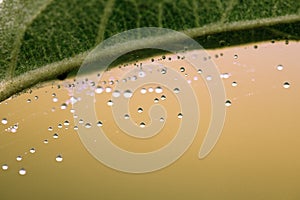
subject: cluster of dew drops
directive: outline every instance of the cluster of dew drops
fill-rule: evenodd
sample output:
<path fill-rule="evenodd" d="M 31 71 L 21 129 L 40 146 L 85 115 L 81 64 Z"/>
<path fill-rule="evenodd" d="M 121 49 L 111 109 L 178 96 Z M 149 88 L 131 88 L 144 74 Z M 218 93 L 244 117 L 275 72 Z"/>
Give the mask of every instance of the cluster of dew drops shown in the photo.
<path fill-rule="evenodd" d="M 95 82 L 90 84 L 94 89 L 94 93 L 97 94 L 106 93 L 110 93 L 116 98 L 122 96 L 122 92 L 115 90 L 114 92 L 111 86 L 112 85 L 119 82 L 119 80 L 111 80 L 107 81 L 104 81 L 101 83 L 109 85 L 105 87 L 101 86 L 96 86 Z M 151 93 L 155 93 L 161 95 L 160 98 L 154 98 L 154 103 L 158 103 L 161 99 L 163 102 L 167 97 L 163 93 L 163 88 L 159 86 L 155 87 L 143 88 L 139 89 L 141 94 Z M 9 120 L 6 116 L 1 119 L 1 126 L 9 126 L 5 128 L 5 132 L 16 133 L 19 127 L 19 123 L 14 123 L 11 125 L 9 125 Z M 74 104 L 81 100 L 70 94 L 70 98 L 59 106 L 61 110 L 67 110 L 68 106 Z M 70 121 L 66 120 L 56 126 L 58 129 L 62 129 L 64 126 L 67 130 L 70 125 Z M 48 126 L 48 131 L 53 133 L 51 137 L 55 140 L 59 138 L 59 132 L 53 132 L 53 126 Z M 123 92 L 123 98 L 131 98 L 133 94 L 132 90 L 127 90 Z M 79 119 L 79 124 L 83 125 L 86 128 L 91 128 L 93 124 L 89 123 L 84 123 L 84 119 Z M 60 163 L 64 160 L 62 154 L 57 154 L 54 160 L 58 163 Z M 231 73 L 221 73 L 220 76 L 221 79 L 227 79 L 231 77 Z M 26 175 L 27 173 L 26 169 L 22 167 L 18 170 L 18 174 L 22 176 Z M 69 89 L 71 94 L 74 86 L 75 88 L 75 84 L 66 83 L 65 88 Z M 184 66 L 180 66 L 178 69 L 179 72 L 184 73 L 184 76 L 188 76 L 188 75 Z M 52 101 L 55 103 L 59 102 L 59 99 L 55 93 L 52 93 Z M 284 66 L 281 64 L 276 65 L 276 70 L 280 71 L 284 70 Z M 282 85 L 283 88 L 286 89 L 290 88 L 290 83 L 286 81 Z M 4 163 L 1 167 L 3 171 L 7 171 L 9 168 L 8 164 Z M 233 104 L 229 99 L 225 101 L 225 107 L 229 107 Z M 74 119 L 78 117 L 75 112 L 76 111 L 71 107 L 70 111 L 73 115 Z M 33 147 L 29 149 L 29 154 L 34 154 L 37 150 Z M 15 158 L 17 162 L 21 162 L 23 158 L 20 154 Z M 237 80 L 230 83 L 233 88 L 238 86 Z M 111 100 L 107 100 L 107 106 L 113 106 L 114 102 Z M 174 88 L 173 91 L 176 95 L 180 92 L 180 88 Z M 128 79 L 123 79 L 122 81 L 134 80 L 138 77 L 128 77 Z M 137 113 L 143 113 L 144 111 L 142 107 L 137 108 Z M 177 119 L 182 119 L 183 115 L 181 112 L 177 114 Z M 102 121 L 98 121 L 96 125 L 100 127 L 104 126 Z M 146 123 L 142 122 L 138 125 L 142 128 L 146 127 Z M 163 68 L 160 73 L 164 74 L 167 73 L 167 69 Z M 44 145 L 49 143 L 49 139 L 44 139 L 43 141 Z M 124 119 L 130 119 L 129 114 L 124 114 Z M 238 59 L 238 54 L 234 54 L 233 57 L 234 60 Z M 74 124 L 73 130 L 77 130 L 80 128 Z M 204 78 L 208 81 L 212 80 L 211 76 Z M 198 69 L 197 73 L 201 74 L 203 70 Z M 193 77 L 194 81 L 199 80 L 197 76 Z M 162 116 L 159 121 L 164 122 L 165 120 Z M 31 99 L 27 99 L 26 102 L 31 104 Z M 53 113 L 56 109 L 54 106 L 51 110 Z M 143 74 L 138 74 L 139 77 L 143 77 Z M 34 99 L 37 100 L 39 96 L 35 96 Z M 163 55 L 161 59 L 167 59 Z M 191 83 L 191 80 L 187 80 L 188 83 Z M 215 58 L 219 57 L 216 53 Z M 220 56 L 224 56 L 221 52 Z M 207 59 L 211 59 L 210 55 Z M 155 59 L 151 59 L 152 63 Z M 129 65 L 127 63 L 124 67 Z M 57 86 L 60 88 L 60 85 Z"/>

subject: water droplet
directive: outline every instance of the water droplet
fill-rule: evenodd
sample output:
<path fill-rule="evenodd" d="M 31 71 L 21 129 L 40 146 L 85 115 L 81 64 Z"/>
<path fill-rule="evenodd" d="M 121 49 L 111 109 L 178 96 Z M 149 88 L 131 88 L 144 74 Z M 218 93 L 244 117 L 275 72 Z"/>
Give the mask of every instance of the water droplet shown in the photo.
<path fill-rule="evenodd" d="M 161 97 L 161 100 L 165 100 L 166 98 L 165 94 L 164 96 L 163 94 Z"/>
<path fill-rule="evenodd" d="M 57 162 L 62 162 L 63 160 L 63 159 L 62 155 L 57 155 L 55 159 Z"/>
<path fill-rule="evenodd" d="M 79 124 L 83 124 L 84 123 L 83 119 L 79 119 Z"/>
<path fill-rule="evenodd" d="M 112 92 L 112 88 L 110 87 L 106 87 L 105 91 L 107 92 L 105 93 L 108 93 Z"/>
<path fill-rule="evenodd" d="M 78 126 L 74 126 L 73 130 L 74 128 L 74 130 L 78 130 Z"/>
<path fill-rule="evenodd" d="M 212 80 L 212 76 L 208 75 L 206 78 L 206 80 L 211 81 Z"/>
<path fill-rule="evenodd" d="M 283 65 L 278 65 L 277 68 L 277 70 L 282 71 L 283 69 Z"/>
<path fill-rule="evenodd" d="M 142 93 L 140 94 L 145 94 L 147 92 L 146 88 L 142 88 L 140 92 Z"/>
<path fill-rule="evenodd" d="M 3 171 L 8 170 L 8 165 L 7 164 L 3 164 L 2 166 L 2 170 L 5 170 Z"/>
<path fill-rule="evenodd" d="M 103 92 L 105 90 L 100 86 L 99 86 L 95 89 L 95 93 L 99 94 Z"/>
<path fill-rule="evenodd" d="M 180 89 L 178 88 L 174 88 L 173 91 L 176 95 L 177 94 L 180 92 Z"/>
<path fill-rule="evenodd" d="M 54 129 L 52 127 L 48 127 L 48 131 L 52 131 Z"/>
<path fill-rule="evenodd" d="M 233 81 L 235 82 L 232 82 L 232 86 L 235 87 L 237 86 L 237 82 Z"/>
<path fill-rule="evenodd" d="M 183 117 L 183 114 L 181 113 L 180 113 L 176 116 L 180 119 L 184 118 Z"/>
<path fill-rule="evenodd" d="M 154 100 L 154 103 L 158 103 L 159 101 L 158 97 L 157 99 L 156 97 Z"/>
<path fill-rule="evenodd" d="M 237 59 L 238 57 L 238 55 L 236 53 L 234 56 L 234 59 Z"/>
<path fill-rule="evenodd" d="M 58 98 L 56 97 L 55 97 L 51 100 L 54 102 L 58 102 Z"/>
<path fill-rule="evenodd" d="M 32 148 L 28 151 L 33 154 L 34 153 L 36 152 L 35 148 Z"/>
<path fill-rule="evenodd" d="M 108 106 L 113 106 L 113 101 L 111 100 L 110 99 L 107 103 Z"/>
<path fill-rule="evenodd" d="M 289 82 L 285 82 L 283 85 L 283 87 L 287 89 L 288 88 L 290 87 L 290 83 Z"/>
<path fill-rule="evenodd" d="M 26 171 L 24 168 L 22 168 L 19 170 L 19 174 L 23 176 L 24 174 L 25 176 L 27 172 Z"/>
<path fill-rule="evenodd" d="M 161 74 L 166 74 L 167 72 L 168 71 L 164 68 L 162 69 L 161 70 Z"/>
<path fill-rule="evenodd" d="M 143 71 L 140 71 L 138 74 L 139 77 L 145 77 L 146 75 L 147 74 Z"/>
<path fill-rule="evenodd" d="M 69 126 L 70 123 L 67 119 L 65 122 L 64 120 L 64 125 L 67 126 Z"/>
<path fill-rule="evenodd" d="M 8 123 L 8 120 L 5 118 L 4 117 L 1 121 L 1 123 L 5 125 L 6 124 Z"/>
<path fill-rule="evenodd" d="M 164 122 L 165 121 L 163 117 L 161 117 L 160 120 L 160 122 Z"/>
<path fill-rule="evenodd" d="M 143 109 L 142 108 L 138 108 L 138 113 L 142 113 L 143 111 Z"/>
<path fill-rule="evenodd" d="M 144 122 L 141 122 L 140 125 L 141 128 L 145 128 L 145 126 L 146 126 Z"/>
<path fill-rule="evenodd" d="M 40 97 L 36 96 L 34 98 L 35 100 L 39 100 L 37 99 Z"/>
<path fill-rule="evenodd" d="M 123 96 L 126 98 L 131 98 L 132 96 L 132 91 L 130 90 L 125 90 Z"/>
<path fill-rule="evenodd" d="M 230 74 L 228 73 L 223 73 L 219 76 L 224 79 L 228 79 L 230 76 Z"/>
<path fill-rule="evenodd" d="M 183 67 L 181 67 L 180 70 L 181 72 L 185 72 L 185 68 Z"/>
<path fill-rule="evenodd" d="M 158 87 L 155 88 L 155 92 L 158 93 L 158 94 L 163 92 L 163 89 L 162 88 L 158 86 Z"/>
<path fill-rule="evenodd" d="M 62 128 L 62 124 L 58 124 L 58 128 Z"/>
<path fill-rule="evenodd" d="M 85 126 L 85 128 L 91 128 L 93 126 L 89 123 L 86 123 Z"/>
<path fill-rule="evenodd" d="M 232 105 L 230 104 L 232 104 L 230 100 L 226 100 L 225 105 L 226 106 L 228 107 Z"/>
<path fill-rule="evenodd" d="M 27 103 L 31 103 L 31 99 L 27 99 Z"/>
<path fill-rule="evenodd" d="M 151 86 L 149 89 L 148 87 L 148 92 L 150 92 L 150 93 L 154 91 L 154 90 Z"/>
<path fill-rule="evenodd" d="M 116 90 L 112 93 L 112 96 L 116 98 L 119 97 L 120 97 L 121 94 L 120 91 Z"/>
<path fill-rule="evenodd" d="M 126 120 L 130 118 L 131 117 L 127 114 L 125 114 L 124 116 L 124 120 L 125 118 Z"/>
<path fill-rule="evenodd" d="M 75 113 L 75 109 L 70 109 L 70 112 L 74 114 Z"/>
<path fill-rule="evenodd" d="M 21 161 L 22 160 L 22 156 L 17 156 L 16 159 L 17 161 Z"/>
<path fill-rule="evenodd" d="M 102 127 L 103 125 L 104 124 L 100 121 L 98 121 L 97 124 L 98 127 Z"/>
<path fill-rule="evenodd" d="M 65 110 L 67 108 L 67 104 L 65 103 L 64 103 L 59 107 L 63 110 Z"/>
<path fill-rule="evenodd" d="M 198 74 L 201 74 L 202 72 L 201 68 L 200 70 L 199 68 L 197 71 Z"/>
<path fill-rule="evenodd" d="M 53 138 L 55 139 L 59 139 L 57 138 L 59 137 L 57 133 L 55 133 L 54 135 L 53 133 Z"/>
<path fill-rule="evenodd" d="M 48 140 L 46 138 L 43 142 L 44 144 L 48 144 Z"/>

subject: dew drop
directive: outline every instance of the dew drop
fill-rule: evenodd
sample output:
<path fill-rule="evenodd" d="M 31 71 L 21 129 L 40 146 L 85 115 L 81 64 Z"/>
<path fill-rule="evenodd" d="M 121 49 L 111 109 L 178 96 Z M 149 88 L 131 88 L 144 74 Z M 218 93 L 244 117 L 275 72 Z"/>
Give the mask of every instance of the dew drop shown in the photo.
<path fill-rule="evenodd" d="M 277 70 L 282 71 L 283 69 L 283 65 L 278 65 L 277 68 Z"/>
<path fill-rule="evenodd" d="M 163 89 L 162 88 L 158 86 L 158 87 L 155 88 L 155 92 L 158 93 L 158 94 L 163 92 Z"/>
<path fill-rule="evenodd" d="M 108 93 L 112 92 L 112 88 L 110 87 L 106 87 L 105 91 L 107 92 L 105 93 Z"/>
<path fill-rule="evenodd" d="M 73 130 L 74 128 L 74 130 L 78 130 L 78 126 L 74 126 Z"/>
<path fill-rule="evenodd" d="M 34 153 L 36 152 L 35 148 L 32 148 L 28 151 L 33 154 Z"/>
<path fill-rule="evenodd" d="M 102 127 L 103 125 L 104 124 L 100 121 L 98 121 L 97 124 L 98 127 Z"/>
<path fill-rule="evenodd" d="M 124 117 L 124 119 L 128 120 L 130 117 L 128 114 L 125 114 Z"/>
<path fill-rule="evenodd" d="M 67 109 L 67 105 L 68 104 L 64 103 L 59 107 L 63 110 Z"/>
<path fill-rule="evenodd" d="M 180 70 L 180 72 L 185 72 L 185 68 L 183 67 L 181 67 Z"/>
<path fill-rule="evenodd" d="M 21 161 L 22 160 L 22 156 L 17 156 L 16 159 L 17 161 Z"/>
<path fill-rule="evenodd" d="M 146 88 L 142 88 L 140 92 L 142 93 L 140 94 L 146 94 L 147 92 Z"/>
<path fill-rule="evenodd" d="M 201 68 L 200 70 L 199 68 L 197 71 L 198 74 L 201 74 L 202 72 Z"/>
<path fill-rule="evenodd" d="M 143 111 L 143 109 L 142 108 L 138 108 L 138 113 L 142 113 Z"/>
<path fill-rule="evenodd" d="M 120 97 L 121 94 L 120 91 L 116 90 L 112 93 L 112 96 L 116 98 L 119 97 Z"/>
<path fill-rule="evenodd" d="M 56 97 L 55 97 L 51 100 L 54 102 L 58 102 L 58 98 Z"/>
<path fill-rule="evenodd" d="M 8 123 L 8 120 L 5 118 L 4 117 L 1 121 L 1 123 L 5 125 L 6 124 Z"/>
<path fill-rule="evenodd" d="M 27 99 L 27 103 L 31 103 L 31 99 Z"/>
<path fill-rule="evenodd" d="M 206 77 L 206 80 L 211 81 L 212 79 L 212 75 L 211 77 L 210 75 Z"/>
<path fill-rule="evenodd" d="M 156 97 L 154 100 L 154 103 L 158 103 L 159 101 L 158 97 L 157 99 Z"/>
<path fill-rule="evenodd" d="M 65 122 L 64 120 L 64 125 L 67 126 L 69 126 L 70 123 L 67 119 Z"/>
<path fill-rule="evenodd" d="M 131 98 L 132 96 L 132 91 L 130 90 L 125 90 L 123 96 L 126 98 Z"/>
<path fill-rule="evenodd" d="M 174 88 L 173 91 L 176 95 L 177 94 L 180 92 L 180 89 L 178 88 Z"/>
<path fill-rule="evenodd" d="M 2 166 L 2 170 L 4 170 L 4 171 L 8 170 L 8 165 L 7 164 L 3 164 Z"/>
<path fill-rule="evenodd" d="M 62 128 L 62 124 L 58 124 L 58 128 Z"/>
<path fill-rule="evenodd" d="M 289 82 L 285 82 L 283 85 L 283 87 L 287 89 L 288 88 L 290 87 L 290 83 Z"/>
<path fill-rule="evenodd" d="M 53 138 L 55 139 L 59 139 L 57 138 L 59 137 L 57 133 L 55 133 L 54 135 L 53 133 Z"/>
<path fill-rule="evenodd" d="M 152 93 L 154 90 L 151 86 L 149 89 L 148 87 L 148 92 Z"/>
<path fill-rule="evenodd" d="M 105 90 L 100 86 L 99 86 L 95 89 L 95 93 L 100 94 Z"/>
<path fill-rule="evenodd" d="M 63 159 L 62 155 L 57 155 L 55 159 L 57 162 L 62 162 L 63 160 Z"/>
<path fill-rule="evenodd" d="M 184 118 L 183 117 L 183 114 L 181 113 L 180 113 L 176 116 L 180 119 Z"/>
<path fill-rule="evenodd" d="M 19 171 L 19 174 L 23 176 L 24 175 L 26 175 L 27 171 L 23 168 L 22 167 Z"/>
<path fill-rule="evenodd" d="M 141 122 L 140 125 L 141 128 L 145 128 L 145 126 L 146 126 L 144 122 Z"/>
<path fill-rule="evenodd" d="M 219 76 L 224 79 L 228 79 L 230 76 L 230 74 L 228 73 L 223 73 Z"/>
<path fill-rule="evenodd" d="M 230 100 L 226 100 L 225 105 L 226 106 L 228 107 L 232 105 L 230 104 L 232 104 Z"/>
<path fill-rule="evenodd" d="M 46 138 L 43 142 L 44 144 L 48 144 L 48 140 Z"/>
<path fill-rule="evenodd" d="M 86 123 L 85 126 L 85 128 L 91 128 L 93 126 L 89 123 Z"/>
<path fill-rule="evenodd" d="M 234 83 L 233 81 L 231 85 L 234 87 L 238 86 L 237 85 L 237 82 L 234 81 Z"/>
<path fill-rule="evenodd" d="M 168 71 L 164 68 L 162 69 L 161 70 L 161 74 L 166 74 L 167 72 Z"/>
<path fill-rule="evenodd" d="M 161 117 L 160 120 L 160 122 L 164 122 L 165 121 L 163 117 Z"/>
<path fill-rule="evenodd" d="M 161 100 L 165 100 L 166 98 L 165 94 L 164 96 L 163 94 L 161 97 Z"/>
<path fill-rule="evenodd" d="M 52 127 L 48 127 L 48 131 L 52 131 L 54 129 Z"/>
<path fill-rule="evenodd" d="M 237 59 L 238 57 L 238 55 L 236 53 L 234 56 L 234 59 Z"/>
<path fill-rule="evenodd" d="M 83 119 L 79 119 L 79 124 L 83 124 L 84 123 Z"/>
<path fill-rule="evenodd" d="M 108 106 L 113 106 L 113 101 L 111 100 L 110 99 L 107 103 Z"/>
<path fill-rule="evenodd" d="M 142 78 L 146 76 L 146 73 L 144 71 L 140 71 L 138 74 L 138 76 Z"/>

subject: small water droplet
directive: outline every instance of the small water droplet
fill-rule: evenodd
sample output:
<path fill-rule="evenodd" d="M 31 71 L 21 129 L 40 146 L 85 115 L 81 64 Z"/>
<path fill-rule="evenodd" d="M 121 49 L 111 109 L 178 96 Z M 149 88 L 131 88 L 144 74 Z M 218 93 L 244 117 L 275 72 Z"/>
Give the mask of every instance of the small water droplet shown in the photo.
<path fill-rule="evenodd" d="M 177 94 L 180 92 L 180 89 L 178 88 L 174 88 L 173 91 L 176 95 Z"/>
<path fill-rule="evenodd" d="M 28 151 L 33 154 L 34 153 L 36 152 L 35 148 L 32 148 Z"/>
<path fill-rule="evenodd" d="M 70 123 L 67 119 L 65 122 L 64 120 L 64 125 L 67 126 L 69 126 Z"/>
<path fill-rule="evenodd" d="M 181 67 L 180 70 L 181 72 L 185 72 L 185 68 L 183 67 Z"/>
<path fill-rule="evenodd" d="M 104 124 L 100 121 L 98 121 L 97 124 L 98 127 L 102 127 L 103 125 Z"/>
<path fill-rule="evenodd" d="M 212 80 L 212 76 L 208 75 L 206 78 L 206 80 L 211 81 Z"/>
<path fill-rule="evenodd" d="M 62 128 L 62 124 L 58 124 L 58 128 Z"/>
<path fill-rule="evenodd" d="M 225 105 L 226 106 L 228 107 L 232 105 L 230 104 L 232 104 L 230 100 L 226 100 Z"/>
<path fill-rule="evenodd" d="M 86 123 L 85 126 L 85 128 L 91 128 L 93 126 L 89 123 Z"/>
<path fill-rule="evenodd" d="M 5 118 L 4 117 L 1 121 L 1 123 L 5 125 L 6 124 L 8 123 L 8 120 Z"/>
<path fill-rule="evenodd" d="M 83 119 L 79 119 L 79 124 L 83 124 L 84 123 Z"/>
<path fill-rule="evenodd" d="M 16 159 L 17 161 L 21 161 L 22 160 L 22 156 L 17 156 Z"/>
<path fill-rule="evenodd" d="M 237 86 L 237 82 L 233 81 L 235 82 L 232 82 L 232 86 L 235 87 Z"/>
<path fill-rule="evenodd" d="M 289 82 L 285 82 L 283 85 L 283 87 L 287 89 L 288 88 L 290 87 L 290 83 Z"/>
<path fill-rule="evenodd" d="M 141 78 L 146 76 L 146 73 L 144 71 L 140 71 L 138 74 L 139 78 L 140 76 Z"/>
<path fill-rule="evenodd" d="M 164 68 L 162 69 L 161 70 L 161 74 L 166 74 L 167 72 L 168 71 Z"/>
<path fill-rule="evenodd" d="M 154 100 L 154 103 L 158 103 L 159 101 L 158 97 L 157 99 L 156 97 Z"/>
<path fill-rule="evenodd" d="M 113 101 L 111 100 L 110 99 L 107 103 L 108 106 L 113 106 Z"/>
<path fill-rule="evenodd" d="M 52 131 L 54 129 L 52 127 L 48 127 L 48 131 Z"/>
<path fill-rule="evenodd" d="M 19 171 L 19 174 L 23 176 L 24 175 L 26 175 L 27 171 L 23 168 L 22 167 Z"/>
<path fill-rule="evenodd" d="M 163 92 L 163 89 L 159 86 L 155 88 L 155 92 L 158 93 L 158 94 Z"/>
<path fill-rule="evenodd" d="M 236 53 L 234 56 L 234 59 L 237 59 L 238 57 L 238 55 Z"/>
<path fill-rule="evenodd" d="M 124 116 L 124 120 L 125 118 L 126 120 L 130 118 L 131 117 L 127 114 L 125 114 Z"/>
<path fill-rule="evenodd" d="M 148 92 L 152 93 L 154 90 L 151 86 L 149 89 L 148 87 Z"/>
<path fill-rule="evenodd" d="M 53 133 L 53 138 L 55 139 L 59 139 L 57 138 L 59 137 L 57 133 L 55 133 L 54 135 Z"/>
<path fill-rule="evenodd" d="M 180 113 L 176 116 L 180 119 L 184 118 L 183 117 L 183 114 L 181 113 Z"/>
<path fill-rule="evenodd" d="M 62 162 L 63 160 L 63 159 L 62 155 L 57 155 L 55 159 L 57 162 Z"/>
<path fill-rule="evenodd" d="M 112 92 L 112 88 L 110 87 L 106 87 L 105 91 L 107 92 L 105 93 L 108 93 Z"/>
<path fill-rule="evenodd" d="M 46 138 L 43 142 L 44 144 L 48 144 L 48 140 Z"/>
<path fill-rule="evenodd" d="M 223 73 L 219 76 L 224 79 L 228 79 L 230 76 L 230 74 L 228 73 Z"/>
<path fill-rule="evenodd" d="M 164 96 L 163 94 L 161 97 L 161 100 L 165 100 L 166 98 L 165 94 Z"/>
<path fill-rule="evenodd" d="M 200 70 L 199 68 L 197 71 L 198 74 L 201 74 L 202 72 L 201 68 Z"/>
<path fill-rule="evenodd" d="M 27 99 L 27 103 L 31 103 L 31 99 Z"/>
<path fill-rule="evenodd" d="M 59 107 L 63 110 L 65 110 L 67 108 L 67 104 L 65 103 L 64 103 Z"/>
<path fill-rule="evenodd" d="M 142 108 L 138 108 L 138 113 L 142 113 L 143 111 L 143 109 Z"/>
<path fill-rule="evenodd" d="M 5 170 L 3 171 L 8 170 L 8 165 L 7 164 L 3 164 L 2 166 L 2 170 Z"/>
<path fill-rule="evenodd" d="M 132 91 L 130 90 L 125 90 L 123 94 L 124 97 L 127 98 L 131 98 L 132 96 Z"/>
<path fill-rule="evenodd" d="M 146 126 L 144 122 L 141 122 L 140 125 L 141 128 L 145 128 L 145 126 Z"/>
<path fill-rule="evenodd" d="M 160 122 L 164 122 L 165 121 L 163 117 L 161 117 L 160 120 Z"/>
<path fill-rule="evenodd" d="M 116 98 L 119 97 L 120 97 L 121 94 L 120 91 L 116 90 L 112 93 L 112 96 Z"/>
<path fill-rule="evenodd" d="M 95 89 L 95 93 L 99 94 L 103 92 L 105 90 L 100 86 L 99 86 Z"/>
<path fill-rule="evenodd" d="M 54 102 L 58 102 L 58 98 L 56 97 L 55 97 L 51 100 Z"/>
<path fill-rule="evenodd" d="M 284 67 L 282 66 L 284 65 L 278 65 L 277 68 L 277 70 L 282 71 Z"/>
<path fill-rule="evenodd" d="M 78 130 L 78 126 L 74 126 L 73 130 L 74 128 L 74 130 Z"/>
<path fill-rule="evenodd" d="M 147 92 L 146 88 L 142 88 L 140 91 L 142 95 L 143 94 L 147 93 Z"/>

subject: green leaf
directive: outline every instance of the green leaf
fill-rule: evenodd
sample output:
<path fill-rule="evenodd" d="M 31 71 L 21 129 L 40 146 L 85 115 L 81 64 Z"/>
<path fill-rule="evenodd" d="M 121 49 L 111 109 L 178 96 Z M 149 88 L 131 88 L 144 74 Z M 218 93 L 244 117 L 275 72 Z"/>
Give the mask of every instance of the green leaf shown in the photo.
<path fill-rule="evenodd" d="M 13 95 L 40 82 L 60 77 L 78 68 L 88 53 L 98 44 L 105 39 L 123 31 L 139 27 L 162 27 L 182 31 L 195 39 L 205 48 L 215 48 L 252 42 L 268 40 L 292 39 L 299 40 L 300 36 L 300 1 L 290 0 L 265 0 L 257 1 L 233 0 L 227 1 L 213 0 L 129 0 L 19 0 L 4 0 L 0 5 L 0 101 Z M 136 45 L 138 41 L 132 41 L 131 45 Z M 116 45 L 112 50 L 120 48 Z M 172 42 L 172 37 L 167 39 Z"/>

